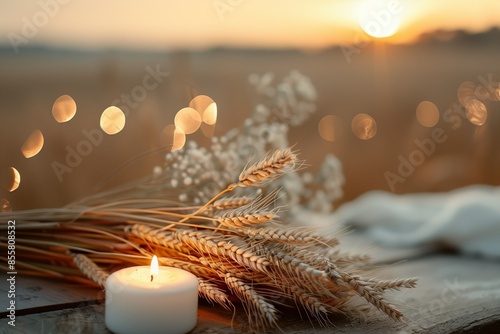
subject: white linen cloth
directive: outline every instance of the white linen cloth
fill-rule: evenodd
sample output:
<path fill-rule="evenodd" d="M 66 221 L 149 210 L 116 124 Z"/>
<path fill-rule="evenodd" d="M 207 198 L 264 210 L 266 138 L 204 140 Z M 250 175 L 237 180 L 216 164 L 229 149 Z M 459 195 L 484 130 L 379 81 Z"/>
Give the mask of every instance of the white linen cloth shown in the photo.
<path fill-rule="evenodd" d="M 364 194 L 352 201 L 341 205 L 334 213 L 335 219 L 347 225 L 366 232 L 368 236 L 385 245 L 398 246 L 406 246 L 425 245 L 439 242 L 444 243 L 464 253 L 496 258 L 500 258 L 500 187 L 481 185 L 474 185 L 443 193 L 421 193 L 398 195 L 382 191 L 371 191 Z"/>

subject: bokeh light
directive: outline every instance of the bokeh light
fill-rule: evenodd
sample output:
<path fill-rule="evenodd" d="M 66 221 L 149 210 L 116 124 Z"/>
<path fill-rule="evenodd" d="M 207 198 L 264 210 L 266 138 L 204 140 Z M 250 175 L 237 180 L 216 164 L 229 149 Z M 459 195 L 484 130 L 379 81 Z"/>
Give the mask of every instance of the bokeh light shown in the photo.
<path fill-rule="evenodd" d="M 367 114 L 362 113 L 357 115 L 353 118 L 351 125 L 352 130 L 355 136 L 361 139 L 366 140 L 373 138 L 377 132 L 377 126 L 376 122 L 374 118 Z"/>
<path fill-rule="evenodd" d="M 175 125 L 170 124 L 165 127 L 162 132 L 160 136 L 160 141 L 164 146 L 171 147 L 171 151 L 175 151 L 183 148 L 186 142 L 186 136 L 182 129 L 176 128 Z"/>
<path fill-rule="evenodd" d="M 500 74 L 490 73 L 489 74 L 478 77 L 479 82 L 478 86 L 476 90 L 476 98 L 482 101 L 487 100 L 496 101 L 500 101 Z"/>
<path fill-rule="evenodd" d="M 76 103 L 72 97 L 68 95 L 63 95 L 56 99 L 53 105 L 52 110 L 52 114 L 55 120 L 60 123 L 66 122 L 70 120 L 75 116 L 77 109 Z"/>
<path fill-rule="evenodd" d="M 174 119 L 174 123 L 176 128 L 182 130 L 184 134 L 191 134 L 197 131 L 201 124 L 201 117 L 197 110 L 190 107 L 186 107 L 178 111 Z"/>
<path fill-rule="evenodd" d="M 113 135 L 118 133 L 123 130 L 126 122 L 126 118 L 125 115 L 121 109 L 115 106 L 111 106 L 106 108 L 101 115 L 100 122 L 100 127 L 105 133 L 109 135 Z"/>
<path fill-rule="evenodd" d="M 215 125 L 217 120 L 217 106 L 215 102 L 211 104 L 204 110 L 202 117 L 203 122 L 208 125 Z"/>
<path fill-rule="evenodd" d="M 12 176 L 12 181 L 10 186 L 8 190 L 11 192 L 15 191 L 19 186 L 21 181 L 21 177 L 19 171 L 15 168 L 14 167 L 10 167 L 11 172 Z"/>
<path fill-rule="evenodd" d="M 3 198 L 1 198 L 0 201 L 0 212 L 12 212 L 12 208 L 11 204 L 7 199 Z"/>
<path fill-rule="evenodd" d="M 186 136 L 182 129 L 175 128 L 173 139 L 172 151 L 174 151 L 179 150 L 183 148 L 186 142 Z"/>
<path fill-rule="evenodd" d="M 340 120 L 337 116 L 332 115 L 328 115 L 326 116 L 325 116 L 319 121 L 318 126 L 318 130 L 320 135 L 324 140 L 332 142 L 338 140 L 338 136 Z"/>
<path fill-rule="evenodd" d="M 459 86 L 457 94 L 458 95 L 458 99 L 461 105 L 465 107 L 468 102 L 469 101 L 474 98 L 475 98 L 475 91 L 476 87 L 474 82 L 466 81 Z"/>
<path fill-rule="evenodd" d="M 27 158 L 29 158 L 33 157 L 39 153 L 42 149 L 44 144 L 44 138 L 42 132 L 39 130 L 34 130 L 26 140 L 21 147 L 21 151 L 23 155 Z"/>
<path fill-rule="evenodd" d="M 438 122 L 440 118 L 439 111 L 437 107 L 433 102 L 427 101 L 422 101 L 417 107 L 416 112 L 416 116 L 417 120 L 422 126 L 429 127 L 434 127 Z"/>
<path fill-rule="evenodd" d="M 491 91 L 490 92 L 490 87 L 489 87 L 482 85 L 477 85 L 475 90 L 475 94 L 474 98 L 476 98 L 480 100 L 492 99 L 494 97 Z"/>
<path fill-rule="evenodd" d="M 10 167 L 2 169 L 0 177 L 0 182 L 1 188 L 11 192 L 15 191 L 19 186 L 21 181 L 21 177 L 19 172 L 16 168 L 12 167 Z"/>
<path fill-rule="evenodd" d="M 469 121 L 473 124 L 478 126 L 482 125 L 486 122 L 487 116 L 487 109 L 485 105 L 480 101 L 476 99 L 470 99 L 465 106 L 466 111 L 466 115 Z"/>
<path fill-rule="evenodd" d="M 189 107 L 195 109 L 200 115 L 203 122 L 209 125 L 215 125 L 217 118 L 217 106 L 213 99 L 206 95 L 198 95 L 189 102 Z"/>

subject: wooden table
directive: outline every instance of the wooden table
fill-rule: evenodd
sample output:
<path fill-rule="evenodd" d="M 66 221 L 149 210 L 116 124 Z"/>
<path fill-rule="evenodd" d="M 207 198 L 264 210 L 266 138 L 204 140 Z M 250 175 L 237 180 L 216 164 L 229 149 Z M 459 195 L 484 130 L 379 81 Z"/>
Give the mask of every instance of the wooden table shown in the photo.
<path fill-rule="evenodd" d="M 420 249 L 391 249 L 378 246 L 370 246 L 370 252 L 380 267 L 377 271 L 377 277 L 385 278 L 408 277 L 421 277 L 417 288 L 387 294 L 387 298 L 395 303 L 408 317 L 407 323 L 396 323 L 376 311 L 364 321 L 359 320 L 333 319 L 330 328 L 322 328 L 306 319 L 301 319 L 300 314 L 284 309 L 280 326 L 284 333 L 396 333 L 400 334 L 413 333 L 498 333 L 500 326 L 500 262 Z M 6 277 L 2 278 L 0 287 L 2 298 L 0 328 L 0 333 L 109 333 L 104 324 L 104 292 L 99 289 L 82 287 L 57 280 L 38 279 L 16 275 L 16 314 L 15 329 L 8 324 L 7 311 L 7 290 Z M 199 309 L 197 326 L 191 333 L 226 333 L 239 332 L 236 324 L 244 318 L 237 313 L 234 321 L 236 328 L 232 328 L 233 314 L 201 301 Z M 342 247 L 365 248 L 368 243 L 359 235 L 353 234 L 345 237 Z"/>

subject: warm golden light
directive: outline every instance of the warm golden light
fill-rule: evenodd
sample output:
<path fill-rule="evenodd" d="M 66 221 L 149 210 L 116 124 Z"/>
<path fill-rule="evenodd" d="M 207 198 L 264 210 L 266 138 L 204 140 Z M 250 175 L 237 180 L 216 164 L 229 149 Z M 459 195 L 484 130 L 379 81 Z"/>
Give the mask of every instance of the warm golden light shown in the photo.
<path fill-rule="evenodd" d="M 8 191 L 11 192 L 15 191 L 19 186 L 21 181 L 21 177 L 20 174 L 16 168 L 12 167 L 10 167 L 12 175 L 12 181 Z"/>
<path fill-rule="evenodd" d="M 35 130 L 29 136 L 21 147 L 21 151 L 23 155 L 27 158 L 30 158 L 36 155 L 42 150 L 44 143 L 44 138 L 42 132 L 39 130 Z"/>
<path fill-rule="evenodd" d="M 217 106 L 215 102 L 213 103 L 211 103 L 204 111 L 202 117 L 202 119 L 204 123 L 209 125 L 213 125 L 216 123 L 217 119 Z"/>
<path fill-rule="evenodd" d="M 101 115 L 100 122 L 100 127 L 105 133 L 109 135 L 113 135 L 118 133 L 123 130 L 126 122 L 126 118 L 125 115 L 121 109 L 115 106 L 111 106 L 105 109 Z"/>
<path fill-rule="evenodd" d="M 19 172 L 16 168 L 12 167 L 8 167 L 10 168 L 2 169 L 0 177 L 0 187 L 10 192 L 17 190 L 19 186 L 21 181 L 21 177 Z"/>
<path fill-rule="evenodd" d="M 204 95 L 198 95 L 190 101 L 189 107 L 197 110 L 201 117 L 203 122 L 209 125 L 215 125 L 217 118 L 217 106 L 213 99 L 208 96 Z"/>
<path fill-rule="evenodd" d="M 318 124 L 318 130 L 320 135 L 324 140 L 332 142 L 336 140 L 337 139 L 337 135 L 335 127 L 336 127 L 338 120 L 336 116 L 332 115 L 327 115 L 320 120 Z"/>
<path fill-rule="evenodd" d="M 178 111 L 174 119 L 174 122 L 176 129 L 181 129 L 184 134 L 189 134 L 193 133 L 198 130 L 201 124 L 201 117 L 197 110 L 190 107 L 186 107 Z"/>
<path fill-rule="evenodd" d="M 75 116 L 77 109 L 76 103 L 72 97 L 68 95 L 61 95 L 54 103 L 52 109 L 52 114 L 55 120 L 60 123 L 66 122 L 70 120 Z"/>
<path fill-rule="evenodd" d="M 426 127 L 434 127 L 438 123 L 440 116 L 439 111 L 437 107 L 433 102 L 427 101 L 423 101 L 417 106 L 416 113 L 416 117 L 418 122 L 422 125 Z"/>
<path fill-rule="evenodd" d="M 178 128 L 176 128 L 174 132 L 173 140 L 172 151 L 175 151 L 183 148 L 186 142 L 186 136 L 183 130 Z"/>
<path fill-rule="evenodd" d="M 470 99 L 465 106 L 466 111 L 466 115 L 468 119 L 472 124 L 477 125 L 479 126 L 484 124 L 487 118 L 487 109 L 485 105 L 480 101 L 476 99 Z"/>
<path fill-rule="evenodd" d="M 475 97 L 475 95 L 476 85 L 473 83 L 475 82 L 465 81 L 459 87 L 457 92 L 457 96 L 459 101 L 461 105 L 465 107 L 468 102 Z"/>
<path fill-rule="evenodd" d="M 184 147 L 186 140 L 186 136 L 182 129 L 177 129 L 174 125 L 170 124 L 165 127 L 162 132 L 160 136 L 160 141 L 164 146 L 171 147 L 171 151 L 175 151 L 180 149 Z"/>
<path fill-rule="evenodd" d="M 377 38 L 384 38 L 392 36 L 397 32 L 400 26 L 400 22 L 403 9 L 402 3 L 400 1 L 374 0 L 366 0 L 359 3 L 358 14 L 358 22 L 364 32 L 370 36 Z"/>
<path fill-rule="evenodd" d="M 154 255 L 151 261 L 150 269 L 150 273 L 153 277 L 153 275 L 157 275 L 159 272 L 159 268 L 158 259 L 156 255 Z"/>
<path fill-rule="evenodd" d="M 377 126 L 376 122 L 372 116 L 362 113 L 355 116 L 353 119 L 351 124 L 352 130 L 355 136 L 361 139 L 366 140 L 373 138 L 377 132 Z"/>

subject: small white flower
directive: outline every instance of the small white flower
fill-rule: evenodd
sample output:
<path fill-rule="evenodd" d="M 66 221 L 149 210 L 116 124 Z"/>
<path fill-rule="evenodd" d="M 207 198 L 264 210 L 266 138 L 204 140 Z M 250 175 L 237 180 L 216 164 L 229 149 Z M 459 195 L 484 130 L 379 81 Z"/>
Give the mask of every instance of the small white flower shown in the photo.
<path fill-rule="evenodd" d="M 193 182 L 191 177 L 185 177 L 183 182 L 185 186 L 190 186 Z"/>

